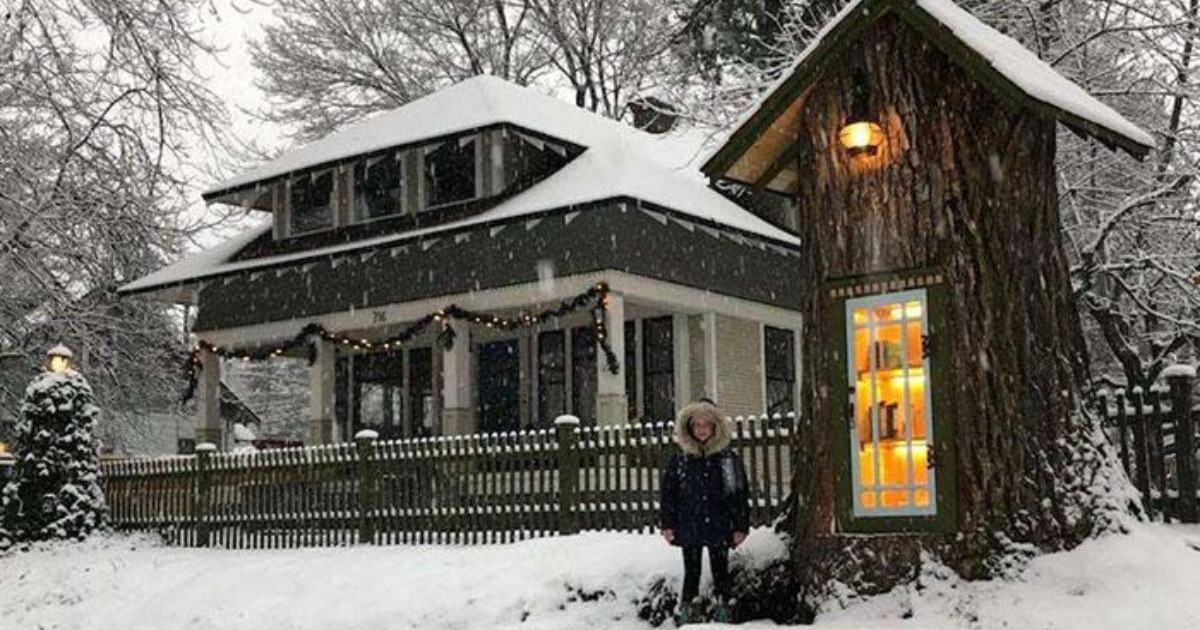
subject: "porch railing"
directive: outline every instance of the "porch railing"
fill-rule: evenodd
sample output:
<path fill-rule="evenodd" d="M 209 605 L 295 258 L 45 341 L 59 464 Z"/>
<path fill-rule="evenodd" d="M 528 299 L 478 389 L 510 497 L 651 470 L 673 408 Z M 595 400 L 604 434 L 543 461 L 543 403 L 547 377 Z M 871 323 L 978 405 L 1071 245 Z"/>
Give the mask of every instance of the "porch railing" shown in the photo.
<path fill-rule="evenodd" d="M 162 532 L 174 545 L 269 548 L 375 543 L 493 543 L 589 530 L 645 531 L 656 527 L 661 469 L 671 449 L 672 424 L 639 424 L 611 427 L 581 427 L 566 420 L 551 430 L 385 441 L 362 435 L 355 443 L 244 453 L 199 452 L 194 456 L 119 461 L 102 464 L 102 481 L 109 505 L 111 523 L 118 529 Z M 770 523 L 789 494 L 792 470 L 790 420 L 753 417 L 735 420 L 732 447 L 743 457 L 750 479 L 753 524 Z"/>
<path fill-rule="evenodd" d="M 1200 417 L 1193 394 L 1195 379 L 1194 370 L 1174 369 L 1165 379 L 1169 388 L 1152 387 L 1147 392 L 1138 387 L 1129 391 L 1119 390 L 1112 394 L 1102 392 L 1099 399 L 1106 425 L 1116 444 L 1123 467 L 1141 494 L 1144 507 L 1151 516 L 1191 523 L 1200 522 L 1197 473 Z"/>

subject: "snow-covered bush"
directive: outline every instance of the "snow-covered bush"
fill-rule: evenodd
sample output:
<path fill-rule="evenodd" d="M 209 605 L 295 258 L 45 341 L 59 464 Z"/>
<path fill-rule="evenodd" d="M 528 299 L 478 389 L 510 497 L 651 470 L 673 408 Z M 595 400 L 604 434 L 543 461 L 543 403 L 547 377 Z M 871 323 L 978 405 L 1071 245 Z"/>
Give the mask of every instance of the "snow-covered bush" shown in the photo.
<path fill-rule="evenodd" d="M 17 464 L 14 478 L 5 485 L 0 496 L 0 548 L 5 548 L 18 541 L 83 538 L 104 524 L 106 513 L 105 501 L 98 481 L 99 461 L 93 434 L 99 412 L 92 389 L 83 376 L 72 370 L 60 373 L 48 372 L 41 374 L 29 384 L 21 409 L 22 416 L 16 427 Z"/>

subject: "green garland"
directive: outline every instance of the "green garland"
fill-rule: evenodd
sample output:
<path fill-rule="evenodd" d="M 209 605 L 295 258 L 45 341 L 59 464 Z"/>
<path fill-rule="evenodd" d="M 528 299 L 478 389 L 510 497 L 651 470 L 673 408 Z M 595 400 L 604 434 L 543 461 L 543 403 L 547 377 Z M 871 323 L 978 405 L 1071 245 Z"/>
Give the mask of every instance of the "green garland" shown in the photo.
<path fill-rule="evenodd" d="M 597 341 L 605 355 L 607 368 L 612 375 L 619 374 L 619 361 L 608 340 L 606 324 L 608 284 L 601 282 L 573 298 L 561 302 L 558 307 L 535 313 L 524 313 L 512 319 L 488 313 L 468 310 L 453 304 L 423 317 L 399 333 L 383 340 L 373 341 L 330 332 L 317 323 L 308 323 L 290 340 L 271 347 L 258 346 L 251 352 L 230 350 L 201 340 L 191 353 L 186 368 L 188 383 L 184 396 L 184 402 L 193 396 L 198 383 L 198 375 L 202 368 L 201 356 L 203 352 L 211 352 L 221 357 L 239 359 L 246 361 L 264 361 L 300 347 L 308 347 L 310 366 L 315 359 L 316 348 L 311 341 L 316 338 L 355 350 L 399 349 L 424 332 L 431 324 L 438 323 L 442 327 L 437 334 L 437 344 L 448 350 L 452 348 L 456 335 L 450 321 L 459 320 L 504 331 L 534 327 L 548 319 L 561 317 L 585 307 L 591 306 L 593 323 Z"/>

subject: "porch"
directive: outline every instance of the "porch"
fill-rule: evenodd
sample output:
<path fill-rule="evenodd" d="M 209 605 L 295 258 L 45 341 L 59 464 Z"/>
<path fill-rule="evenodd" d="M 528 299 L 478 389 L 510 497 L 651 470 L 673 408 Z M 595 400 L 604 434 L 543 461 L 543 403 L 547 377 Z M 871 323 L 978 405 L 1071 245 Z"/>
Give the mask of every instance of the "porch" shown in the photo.
<path fill-rule="evenodd" d="M 797 396 L 799 313 L 785 308 L 612 269 L 373 307 L 317 315 L 304 322 L 293 320 L 208 330 L 198 334 L 205 344 L 199 355 L 197 439 L 225 445 L 214 399 L 220 383 L 220 354 L 253 354 L 294 337 L 306 323 L 355 341 L 353 345 L 315 336 L 304 350 L 273 355 L 271 360 L 311 361 L 309 381 L 312 395 L 308 423 L 309 444 L 346 442 L 361 429 L 374 429 L 384 440 L 551 428 L 554 418 L 567 413 L 579 417 L 585 426 L 617 426 L 633 420 L 661 422 L 671 420 L 680 406 L 703 395 L 717 399 L 727 414 L 783 416 L 794 409 Z M 452 321 L 453 342 L 446 346 L 441 325 L 431 326 L 403 344 L 383 343 L 427 316 L 450 306 L 516 320 L 574 298 L 603 283 L 607 286 L 601 329 L 595 326 L 596 311 L 585 307 L 512 330 L 501 330 L 486 321 Z M 595 332 L 601 330 L 616 358 L 616 373 L 611 372 Z"/>

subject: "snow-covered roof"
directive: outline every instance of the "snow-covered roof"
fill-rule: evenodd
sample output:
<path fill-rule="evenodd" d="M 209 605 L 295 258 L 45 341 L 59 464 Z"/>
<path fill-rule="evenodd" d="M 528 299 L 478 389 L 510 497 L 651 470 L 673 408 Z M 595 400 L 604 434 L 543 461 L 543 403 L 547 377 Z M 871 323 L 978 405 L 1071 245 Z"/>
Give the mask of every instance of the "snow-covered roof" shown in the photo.
<path fill-rule="evenodd" d="M 1078 121 L 1064 120 L 1069 125 L 1079 121 L 1096 126 L 1125 140 L 1143 153 L 1155 145 L 1154 137 L 1065 77 L 1018 42 L 989 26 L 950 0 L 915 0 L 897 5 L 888 4 L 889 0 L 852 0 L 823 27 L 787 70 L 764 94 L 755 105 L 746 111 L 731 129 L 729 140 L 739 135 L 801 68 L 817 59 L 819 51 L 827 50 L 831 42 L 847 32 L 842 28 L 852 21 L 874 19 L 895 5 L 901 17 L 907 12 L 919 11 L 931 18 L 951 35 L 980 57 L 1004 79 L 1010 82 L 1032 99 L 1049 106 Z M 715 160 L 729 145 L 728 141 L 715 147 L 705 159 L 704 170 L 708 173 Z"/>
<path fill-rule="evenodd" d="M 277 177 L 364 154 L 499 124 L 512 124 L 585 147 L 624 142 L 639 144 L 652 137 L 621 122 L 598 115 L 528 87 L 523 87 L 491 75 L 482 75 L 465 80 L 392 110 L 377 114 L 318 140 L 289 151 L 274 159 L 217 184 L 202 194 L 208 198 Z"/>
<path fill-rule="evenodd" d="M 232 258 L 249 243 L 270 230 L 270 224 L 254 228 L 210 250 L 206 250 L 121 287 L 122 294 L 158 290 L 234 272 L 294 262 L 426 236 L 438 233 L 611 199 L 632 198 L 707 222 L 790 246 L 800 246 L 798 237 L 774 226 L 711 189 L 696 166 L 707 135 L 698 131 L 652 135 L 584 110 L 550 96 L 493 77 L 483 76 L 467 80 L 393 111 L 387 112 L 289 153 L 215 187 L 207 195 L 216 194 L 301 169 L 386 148 L 503 122 L 515 124 L 586 148 L 584 152 L 552 175 L 480 214 L 444 224 L 369 238 L 300 252 L 236 261 Z M 169 299 L 185 301 L 181 292 L 174 292 Z"/>

